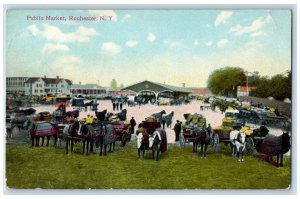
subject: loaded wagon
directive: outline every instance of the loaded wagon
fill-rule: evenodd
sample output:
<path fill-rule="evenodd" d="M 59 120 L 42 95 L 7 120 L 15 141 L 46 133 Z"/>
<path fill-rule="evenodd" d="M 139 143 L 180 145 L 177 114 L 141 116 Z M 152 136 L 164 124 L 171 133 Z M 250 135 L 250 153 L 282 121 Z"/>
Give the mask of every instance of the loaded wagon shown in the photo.
<path fill-rule="evenodd" d="M 139 128 L 144 128 L 146 129 L 148 134 L 150 135 L 153 134 L 153 133 L 156 129 L 161 128 L 161 124 L 160 122 L 152 121 L 141 121 L 143 122 L 139 124 L 138 127 Z"/>
<path fill-rule="evenodd" d="M 130 124 L 125 122 L 120 122 L 120 121 L 118 122 L 109 122 L 109 124 L 113 125 L 114 128 L 116 132 L 117 137 L 116 138 L 117 141 L 121 141 L 122 145 L 125 146 L 127 141 L 130 141 L 131 139 L 131 133 L 130 128 L 131 128 Z"/>
<path fill-rule="evenodd" d="M 194 126 L 203 127 L 201 128 L 206 128 L 206 119 L 202 114 L 198 114 L 197 113 L 193 114 L 184 114 L 184 118 L 186 119 L 185 123 L 183 126 L 183 131 L 184 141 L 185 143 L 189 142 L 193 142 L 195 138 L 196 135 L 193 130 L 194 128 Z"/>
<path fill-rule="evenodd" d="M 244 126 L 243 127 L 241 123 L 235 123 L 231 126 L 225 126 L 223 125 L 218 127 L 214 129 L 213 130 L 214 133 L 219 140 L 214 143 L 220 144 L 218 143 L 223 143 L 227 146 L 230 142 L 230 132 L 234 130 L 235 129 L 244 131 L 246 134 L 246 145 L 245 150 L 247 154 L 252 154 L 255 148 L 257 148 L 262 142 L 264 138 L 268 133 L 269 131 L 265 126 L 261 126 L 258 128 L 251 129 L 249 126 Z"/>

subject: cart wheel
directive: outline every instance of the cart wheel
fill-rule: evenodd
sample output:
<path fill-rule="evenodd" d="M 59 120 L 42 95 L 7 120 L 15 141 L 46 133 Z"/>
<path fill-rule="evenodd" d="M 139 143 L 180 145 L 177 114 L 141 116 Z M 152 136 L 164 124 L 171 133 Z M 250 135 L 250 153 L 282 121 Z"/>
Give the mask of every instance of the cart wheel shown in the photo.
<path fill-rule="evenodd" d="M 126 134 L 123 134 L 121 139 L 122 145 L 123 146 L 127 145 L 126 144 L 127 138 L 126 139 Z"/>
<path fill-rule="evenodd" d="M 252 154 L 254 150 L 254 142 L 252 138 L 251 137 L 247 137 L 249 138 L 246 138 L 246 145 L 245 150 L 246 154 Z"/>
<path fill-rule="evenodd" d="M 20 128 L 18 126 L 14 126 L 11 131 L 11 136 L 10 134 L 11 138 L 15 137 L 19 137 L 20 135 Z"/>

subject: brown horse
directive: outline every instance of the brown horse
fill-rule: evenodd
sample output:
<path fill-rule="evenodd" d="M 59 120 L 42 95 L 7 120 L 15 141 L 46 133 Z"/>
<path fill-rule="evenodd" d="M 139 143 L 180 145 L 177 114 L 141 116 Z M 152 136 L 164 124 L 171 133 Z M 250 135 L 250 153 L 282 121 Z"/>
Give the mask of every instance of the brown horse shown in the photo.
<path fill-rule="evenodd" d="M 271 134 L 266 135 L 266 136 L 261 144 L 257 149 L 257 151 L 266 155 L 267 155 L 267 160 L 269 161 L 273 156 L 277 156 L 277 167 L 281 166 L 282 168 L 283 164 L 283 154 L 287 153 L 289 150 L 291 146 L 290 141 L 290 137 L 288 133 L 286 132 L 279 136 L 269 135 Z"/>
<path fill-rule="evenodd" d="M 209 132 L 204 128 L 194 127 L 193 131 L 195 134 L 195 138 L 193 142 L 193 152 L 197 152 L 197 148 L 199 143 L 201 148 L 200 152 L 200 155 L 202 158 L 207 156 L 206 155 L 207 148 L 210 143 L 211 136 Z"/>

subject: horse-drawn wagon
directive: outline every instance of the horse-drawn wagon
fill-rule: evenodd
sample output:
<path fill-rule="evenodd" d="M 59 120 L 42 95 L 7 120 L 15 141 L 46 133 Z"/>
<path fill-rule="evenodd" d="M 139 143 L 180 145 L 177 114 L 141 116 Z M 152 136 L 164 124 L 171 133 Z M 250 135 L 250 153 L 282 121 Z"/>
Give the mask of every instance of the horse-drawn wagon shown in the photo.
<path fill-rule="evenodd" d="M 184 118 L 186 119 L 185 123 L 183 126 L 183 131 L 184 141 L 185 143 L 189 142 L 193 142 L 195 138 L 196 135 L 194 131 L 193 132 L 194 126 L 202 127 L 200 128 L 206 128 L 206 119 L 202 114 L 198 114 L 196 113 L 194 114 L 184 114 Z"/>
<path fill-rule="evenodd" d="M 125 122 L 118 121 L 120 122 L 109 122 L 114 128 L 116 132 L 116 137 L 117 135 L 116 139 L 117 141 L 121 141 L 123 147 L 124 146 L 125 146 L 127 141 L 130 141 L 131 139 L 131 133 L 130 129 L 131 127 L 129 123 Z"/>
<path fill-rule="evenodd" d="M 248 154 L 252 154 L 255 148 L 259 145 L 260 145 L 264 138 L 268 133 L 270 131 L 264 126 L 260 126 L 258 129 L 257 127 L 251 128 L 248 126 L 243 126 L 241 123 L 235 122 L 230 125 L 229 126 L 227 122 L 227 126 L 223 123 L 222 125 L 218 127 L 213 129 L 215 139 L 219 139 L 212 144 L 218 145 L 219 143 L 223 143 L 227 145 L 231 142 L 230 137 L 230 133 L 234 130 L 242 131 L 245 132 L 246 136 L 245 145 L 245 152 Z M 214 148 L 218 148 L 218 146 L 214 146 Z"/>

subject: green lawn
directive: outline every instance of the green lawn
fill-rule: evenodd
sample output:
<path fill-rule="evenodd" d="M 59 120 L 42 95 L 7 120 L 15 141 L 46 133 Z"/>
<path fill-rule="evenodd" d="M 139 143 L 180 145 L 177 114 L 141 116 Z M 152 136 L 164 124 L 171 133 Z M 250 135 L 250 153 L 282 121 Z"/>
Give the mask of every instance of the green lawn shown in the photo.
<path fill-rule="evenodd" d="M 222 146 L 222 153 L 214 153 L 208 149 L 208 157 L 203 159 L 192 153 L 192 147 L 188 146 L 184 148 L 169 146 L 167 154 L 161 158 L 159 162 L 152 160 L 150 151 L 143 160 L 138 160 L 137 153 L 134 143 L 130 143 L 124 147 L 117 146 L 116 150 L 106 156 L 99 156 L 98 153 L 87 155 L 83 155 L 78 153 L 66 154 L 64 149 L 58 149 L 54 147 L 33 147 L 10 144 L 6 144 L 6 172 L 7 184 L 8 188 L 23 189 L 41 188 L 46 189 L 118 189 L 285 189 L 289 187 L 291 180 L 291 169 L 289 156 L 284 158 L 284 167 L 277 168 L 277 167 L 260 159 L 251 155 L 245 157 L 245 162 L 239 163 L 232 158 L 228 147 Z"/>

